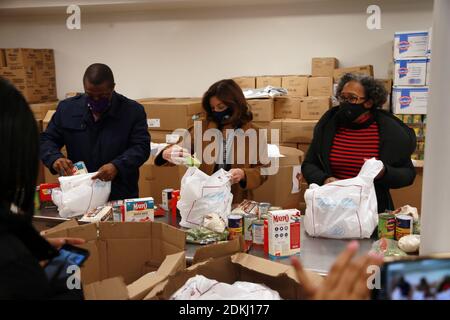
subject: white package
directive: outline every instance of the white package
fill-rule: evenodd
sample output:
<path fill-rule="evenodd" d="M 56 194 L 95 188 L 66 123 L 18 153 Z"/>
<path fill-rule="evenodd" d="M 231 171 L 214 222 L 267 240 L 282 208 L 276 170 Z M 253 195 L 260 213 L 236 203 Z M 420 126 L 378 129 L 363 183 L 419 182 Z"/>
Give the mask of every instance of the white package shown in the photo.
<path fill-rule="evenodd" d="M 393 90 L 392 102 L 393 106 L 392 108 L 394 114 L 427 114 L 428 98 L 428 87 L 394 87 Z"/>
<path fill-rule="evenodd" d="M 428 66 L 430 59 L 426 57 L 420 58 L 411 58 L 399 59 L 395 60 L 394 73 L 394 86 L 424 86 L 426 83 L 427 72 Z"/>
<path fill-rule="evenodd" d="M 184 286 L 180 288 L 177 292 L 172 295 L 171 300 L 281 300 L 281 298 L 277 292 L 269 288 L 264 285 L 247 282 L 236 282 L 232 285 L 224 283 L 219 283 L 218 281 L 209 279 L 201 275 L 197 275 L 186 282 Z"/>
<path fill-rule="evenodd" d="M 93 180 L 91 178 L 98 173 L 89 173 L 80 175 L 59 177 L 60 188 L 54 189 L 52 193 L 52 200 L 57 205 L 60 216 L 66 218 L 82 215 L 91 210 L 99 207 L 105 204 L 108 200 L 111 189 L 111 182 L 104 182 L 97 179 Z"/>
<path fill-rule="evenodd" d="M 428 51 L 429 39 L 429 31 L 407 31 L 405 32 L 396 32 L 394 36 L 394 58 L 413 57 L 422 56 L 426 55 Z"/>
<path fill-rule="evenodd" d="M 231 185 L 228 174 L 225 170 L 221 169 L 210 176 L 195 167 L 189 167 L 181 181 L 180 195 L 180 199 L 177 204 L 177 207 L 180 211 L 181 219 L 180 226 L 188 228 L 193 228 L 202 225 L 204 216 L 213 213 L 217 213 L 225 222 L 231 211 L 231 206 L 233 198 L 231 191 Z"/>
<path fill-rule="evenodd" d="M 322 186 L 315 184 L 311 184 L 309 189 L 305 191 L 306 211 L 304 221 L 305 229 L 308 234 L 314 237 L 320 237 L 340 239 L 359 238 L 370 238 L 378 223 L 378 219 L 377 200 L 373 180 L 383 168 L 383 163 L 373 158 L 366 161 L 362 167 L 357 177 L 333 182 Z"/>

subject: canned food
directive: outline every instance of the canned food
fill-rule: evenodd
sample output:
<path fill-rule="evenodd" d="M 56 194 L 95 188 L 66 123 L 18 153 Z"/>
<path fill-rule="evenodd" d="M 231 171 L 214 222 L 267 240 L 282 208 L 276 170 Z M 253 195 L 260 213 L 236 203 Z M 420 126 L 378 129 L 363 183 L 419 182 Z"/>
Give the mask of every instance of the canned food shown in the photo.
<path fill-rule="evenodd" d="M 122 200 L 118 200 L 116 201 L 112 201 L 108 204 L 112 207 L 113 215 L 113 221 L 116 222 L 120 222 L 124 221 L 124 203 Z"/>
<path fill-rule="evenodd" d="M 403 115 L 403 122 L 407 124 L 412 124 L 413 122 L 413 115 Z"/>
<path fill-rule="evenodd" d="M 413 118 L 413 123 L 418 123 L 418 124 L 422 123 L 422 115 L 414 115 Z"/>
<path fill-rule="evenodd" d="M 264 246 L 264 220 L 260 219 L 253 221 L 252 229 L 253 241 L 253 245 L 262 246 Z"/>
<path fill-rule="evenodd" d="M 233 239 L 237 237 L 243 233 L 243 215 L 233 214 L 228 216 L 228 225 L 229 235 L 230 239 Z"/>
<path fill-rule="evenodd" d="M 258 211 L 259 217 L 261 218 L 268 215 L 269 209 L 271 205 L 272 204 L 265 202 L 261 202 L 260 204 L 259 202 Z"/>
<path fill-rule="evenodd" d="M 390 213 L 383 213 L 379 215 L 378 232 L 378 237 L 381 238 L 394 239 L 395 235 L 396 224 L 395 215 Z"/>
<path fill-rule="evenodd" d="M 253 222 L 258 219 L 257 216 L 257 215 L 252 214 L 250 215 L 245 215 L 244 218 L 244 237 L 245 241 L 250 242 L 254 241 L 253 240 L 252 231 Z"/>
<path fill-rule="evenodd" d="M 170 188 L 162 190 L 162 202 L 161 206 L 164 210 L 168 211 L 169 210 L 170 202 L 171 198 L 172 200 L 172 195 L 173 189 Z"/>
<path fill-rule="evenodd" d="M 395 240 L 399 240 L 404 236 L 412 234 L 413 226 L 413 219 L 411 216 L 405 215 L 397 215 L 396 218 L 396 223 Z"/>

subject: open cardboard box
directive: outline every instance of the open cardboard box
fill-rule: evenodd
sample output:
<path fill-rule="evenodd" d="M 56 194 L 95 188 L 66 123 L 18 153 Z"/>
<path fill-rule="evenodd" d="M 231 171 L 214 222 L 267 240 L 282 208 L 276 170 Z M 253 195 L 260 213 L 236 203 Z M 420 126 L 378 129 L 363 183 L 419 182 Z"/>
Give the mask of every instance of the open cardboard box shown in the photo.
<path fill-rule="evenodd" d="M 210 279 L 225 283 L 232 284 L 237 281 L 244 281 L 263 284 L 278 292 L 283 299 L 295 300 L 298 299 L 305 299 L 305 294 L 302 287 L 297 281 L 293 267 L 254 256 L 244 253 L 237 253 L 233 255 L 212 258 L 194 265 L 169 277 L 154 287 L 144 299 L 147 300 L 167 300 L 191 278 L 197 275 L 202 275 Z M 319 284 L 322 280 L 321 276 L 314 273 L 308 272 L 309 277 L 314 284 Z"/>
<path fill-rule="evenodd" d="M 120 223 L 108 222 L 102 222 L 95 224 L 78 225 L 77 221 L 68 221 L 54 228 L 43 232 L 45 236 L 50 238 L 59 237 L 73 237 L 86 239 L 86 243 L 79 246 L 89 250 L 90 256 L 81 270 L 81 281 L 83 285 L 86 299 L 142 299 L 154 285 L 165 279 L 168 275 L 185 268 L 185 232 L 163 223 L 157 222 L 124 222 Z M 112 285 L 115 289 L 111 290 Z"/>

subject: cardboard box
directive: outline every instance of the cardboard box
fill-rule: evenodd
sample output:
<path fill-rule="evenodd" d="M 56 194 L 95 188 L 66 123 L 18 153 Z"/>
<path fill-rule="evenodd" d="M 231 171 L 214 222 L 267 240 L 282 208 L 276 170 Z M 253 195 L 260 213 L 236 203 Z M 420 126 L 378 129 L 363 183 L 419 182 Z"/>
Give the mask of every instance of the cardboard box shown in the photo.
<path fill-rule="evenodd" d="M 238 78 L 233 78 L 233 79 L 241 88 L 242 89 L 255 89 L 256 87 L 256 78 L 254 77 L 236 77 Z"/>
<path fill-rule="evenodd" d="M 288 209 L 286 210 L 281 210 L 269 211 L 268 226 L 268 252 L 271 259 L 291 256 L 300 253 L 300 222 L 301 218 L 300 213 L 297 209 Z"/>
<path fill-rule="evenodd" d="M 265 129 L 267 130 L 267 134 L 266 138 L 268 143 L 270 143 L 279 144 L 281 140 L 281 121 L 276 119 L 271 121 L 265 122 L 260 122 L 254 121 L 252 122 L 254 126 L 257 130 L 261 129 Z"/>
<path fill-rule="evenodd" d="M 372 78 L 374 74 L 373 71 L 373 66 L 371 65 L 366 65 L 362 66 L 350 67 L 345 68 L 341 68 L 335 69 L 333 74 L 334 82 L 338 83 L 340 79 L 344 74 L 349 73 L 368 76 L 372 76 Z"/>
<path fill-rule="evenodd" d="M 86 243 L 79 246 L 90 251 L 90 256 L 81 270 L 81 280 L 84 285 L 115 277 L 123 277 L 126 284 L 131 284 L 150 271 L 156 271 L 168 255 L 179 253 L 184 253 L 185 245 L 185 233 L 182 231 L 163 223 L 155 222 L 140 223 L 136 222 L 123 222 L 119 223 L 109 222 L 101 222 L 97 224 L 87 224 L 46 233 L 46 237 L 52 238 L 57 237 L 73 237 L 86 239 Z"/>
<path fill-rule="evenodd" d="M 392 104 L 392 110 L 394 114 L 427 114 L 428 96 L 428 87 L 393 87 Z"/>
<path fill-rule="evenodd" d="M 413 184 L 410 186 L 398 189 L 393 189 L 390 191 L 392 196 L 395 209 L 408 204 L 413 207 L 416 207 L 420 213 L 422 202 L 422 196 L 423 174 L 423 167 L 416 167 L 416 177 Z"/>
<path fill-rule="evenodd" d="M 311 143 L 313 136 L 315 126 L 318 122 L 315 120 L 295 120 L 287 119 L 282 121 L 281 142 L 284 143 L 290 142 L 295 143 Z"/>
<path fill-rule="evenodd" d="M 6 64 L 6 60 L 5 49 L 0 49 L 0 67 L 4 67 L 8 66 Z"/>
<path fill-rule="evenodd" d="M 300 103 L 301 107 L 301 114 L 300 119 L 305 120 L 319 120 L 325 112 L 326 112 L 330 109 L 331 103 L 330 97 L 306 97 L 301 99 Z"/>
<path fill-rule="evenodd" d="M 55 100 L 55 102 L 42 103 L 36 104 L 30 104 L 30 107 L 36 119 L 39 119 L 44 120 L 43 123 L 43 130 L 45 131 L 48 125 L 48 123 L 55 112 L 59 102 Z"/>
<path fill-rule="evenodd" d="M 150 300 L 167 300 L 191 278 L 197 275 L 202 275 L 210 279 L 225 283 L 232 284 L 237 281 L 243 281 L 263 284 L 272 289 L 278 292 L 283 299 L 305 299 L 305 293 L 297 281 L 293 267 L 243 253 L 237 253 L 231 256 L 225 256 L 208 260 L 202 263 L 199 263 L 170 277 L 153 288 L 153 290 L 144 298 Z M 313 285 L 320 285 L 322 278 L 318 275 L 307 271 L 308 276 Z"/>
<path fill-rule="evenodd" d="M 162 190 L 169 188 L 171 188 L 175 190 L 180 189 L 181 180 L 187 168 L 183 166 L 158 166 L 154 165 L 154 159 L 152 157 L 140 167 L 140 176 L 138 184 L 139 186 L 139 196 L 143 198 L 146 197 L 152 197 L 156 205 L 162 204 Z"/>
<path fill-rule="evenodd" d="M 426 31 L 413 31 L 399 32 L 395 32 L 394 37 L 394 58 L 414 57 L 427 55 L 428 49 L 429 37 L 429 33 L 426 29 Z"/>
<path fill-rule="evenodd" d="M 265 122 L 272 121 L 274 118 L 274 100 L 272 99 L 251 99 L 246 101 L 250 107 L 250 110 L 253 114 L 253 119 L 254 121 Z"/>
<path fill-rule="evenodd" d="M 297 143 L 281 143 L 280 146 L 285 147 L 287 147 L 297 149 Z"/>
<path fill-rule="evenodd" d="M 281 79 L 281 86 L 286 89 L 287 89 L 288 93 L 289 96 L 296 97 L 302 97 L 307 96 L 308 78 L 308 76 L 283 76 Z"/>
<path fill-rule="evenodd" d="M 141 102 L 146 112 L 149 129 L 153 130 L 162 131 L 174 130 L 179 128 L 188 129 L 193 127 L 195 117 L 201 117 L 204 111 L 200 102 L 196 99 L 170 99 L 168 100 L 160 100 L 144 102 Z"/>
<path fill-rule="evenodd" d="M 311 77 L 308 81 L 308 96 L 332 96 L 333 94 L 333 78 L 331 77 Z"/>
<path fill-rule="evenodd" d="M 426 84 L 427 68 L 428 64 L 430 60 L 426 57 L 422 57 L 420 58 L 411 58 L 399 59 L 395 60 L 394 73 L 394 85 L 399 86 L 423 86 Z"/>
<path fill-rule="evenodd" d="M 43 62 L 43 57 L 42 53 L 39 49 L 17 48 L 12 49 L 5 49 L 6 57 L 6 62 L 7 66 L 12 67 L 33 67 L 37 64 Z"/>
<path fill-rule="evenodd" d="M 333 77 L 333 75 L 334 69 L 338 68 L 338 59 L 333 57 L 314 57 L 316 58 L 312 58 L 312 76 L 315 77 Z"/>
<path fill-rule="evenodd" d="M 170 141 L 170 137 L 168 137 L 166 137 L 172 135 L 173 131 L 171 130 L 167 131 L 149 130 L 149 133 L 151 137 L 151 142 L 158 143 L 167 143 L 167 139 L 169 138 Z"/>
<path fill-rule="evenodd" d="M 279 76 L 259 76 L 261 77 L 256 77 L 256 88 L 263 88 L 269 86 L 277 87 L 281 87 L 282 83 L 281 82 L 281 77 Z"/>
<path fill-rule="evenodd" d="M 296 119 L 300 119 L 301 102 L 301 98 L 287 97 L 274 97 L 274 119 L 283 119 L 287 118 Z"/>

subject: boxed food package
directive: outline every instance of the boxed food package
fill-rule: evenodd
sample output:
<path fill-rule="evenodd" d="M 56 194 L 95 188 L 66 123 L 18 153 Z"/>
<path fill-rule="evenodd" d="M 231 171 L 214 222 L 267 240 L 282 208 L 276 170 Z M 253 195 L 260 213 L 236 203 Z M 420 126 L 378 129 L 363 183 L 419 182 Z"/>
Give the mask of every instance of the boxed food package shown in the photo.
<path fill-rule="evenodd" d="M 186 129 L 192 128 L 194 124 L 194 120 L 201 117 L 204 111 L 202 107 L 201 102 L 197 99 L 169 99 L 165 100 L 157 100 L 144 102 L 140 102 L 144 107 L 147 117 L 148 126 L 150 130 L 164 131 L 175 130 L 179 128 Z"/>
<path fill-rule="evenodd" d="M 232 79 L 238 84 L 241 89 L 255 89 L 256 87 L 256 78 L 254 77 L 237 77 Z"/>
<path fill-rule="evenodd" d="M 307 96 L 308 78 L 308 76 L 283 76 L 281 79 L 281 87 L 287 89 L 288 93 L 289 96 L 296 97 L 302 97 Z"/>
<path fill-rule="evenodd" d="M 283 119 L 287 118 L 296 119 L 300 119 L 301 102 L 301 98 L 287 97 L 274 97 L 274 119 Z"/>
<path fill-rule="evenodd" d="M 330 97 L 305 97 L 300 100 L 301 110 L 301 114 L 300 119 L 305 120 L 319 120 L 325 112 L 326 112 L 330 109 L 331 103 Z"/>
<path fill-rule="evenodd" d="M 313 137 L 314 129 L 317 123 L 317 120 L 300 120 L 286 119 L 282 121 L 281 142 L 284 143 L 290 142 L 297 143 L 311 143 Z"/>
<path fill-rule="evenodd" d="M 372 76 L 372 78 L 374 74 L 373 71 L 373 66 L 371 65 L 363 65 L 365 66 L 360 66 L 341 68 L 335 69 L 333 74 L 334 82 L 338 83 L 340 79 L 344 74 L 349 73 L 368 76 Z"/>
<path fill-rule="evenodd" d="M 82 222 L 93 223 L 105 221 L 110 220 L 112 220 L 112 215 L 113 211 L 111 206 L 102 206 L 95 209 L 91 210 L 85 214 L 83 216 L 79 221 Z"/>
<path fill-rule="evenodd" d="M 312 74 L 313 77 L 333 77 L 333 75 L 334 69 L 338 68 L 338 62 L 337 58 L 331 57 L 314 57 L 316 58 L 312 58 L 312 62 L 311 66 Z"/>
<path fill-rule="evenodd" d="M 308 96 L 332 96 L 333 94 L 333 78 L 331 77 L 310 77 L 308 81 Z"/>
<path fill-rule="evenodd" d="M 428 87 L 393 87 L 392 104 L 393 113 L 398 114 L 427 114 L 428 98 Z"/>
<path fill-rule="evenodd" d="M 230 256 L 223 256 L 211 259 L 194 265 L 168 278 L 155 286 L 145 298 L 149 300 L 167 300 L 190 279 L 198 275 L 202 275 L 209 279 L 215 280 L 225 283 L 232 284 L 238 281 L 243 281 L 263 284 L 273 290 L 277 291 L 282 299 L 305 299 L 306 297 L 302 287 L 296 278 L 294 270 L 292 266 L 286 265 L 243 253 L 237 253 Z M 307 271 L 307 275 L 313 285 L 320 285 L 322 278 L 317 274 Z"/>
<path fill-rule="evenodd" d="M 141 299 L 158 283 L 177 271 L 185 269 L 185 233 L 167 224 L 156 222 L 139 223 L 133 222 L 100 222 L 95 224 L 73 225 L 77 222 L 71 221 L 50 230 L 45 231 L 45 236 L 50 238 L 71 237 L 86 239 L 86 243 L 79 246 L 90 251 L 90 257 L 81 268 L 81 279 L 86 299 Z"/>
<path fill-rule="evenodd" d="M 251 112 L 253 113 L 253 119 L 254 121 L 265 122 L 270 121 L 274 119 L 274 100 L 272 99 L 251 99 L 246 101 L 249 104 Z"/>
<path fill-rule="evenodd" d="M 269 257 L 273 259 L 276 258 L 281 258 L 294 255 L 300 253 L 300 219 L 301 221 L 300 211 L 296 209 L 288 209 L 286 210 L 281 210 L 269 211 L 268 226 L 268 237 Z"/>
<path fill-rule="evenodd" d="M 419 58 L 411 58 L 399 59 L 395 60 L 394 75 L 394 86 L 423 86 L 426 84 L 427 68 L 429 61 L 428 57 L 423 57 Z"/>
<path fill-rule="evenodd" d="M 399 58 L 424 56 L 428 53 L 429 31 L 405 31 L 403 32 L 395 32 L 394 37 L 394 58 L 398 59 Z"/>
<path fill-rule="evenodd" d="M 139 222 L 154 221 L 154 201 L 152 197 L 147 197 L 149 198 L 129 199 L 124 200 L 123 213 L 123 221 L 128 222 Z"/>
<path fill-rule="evenodd" d="M 281 77 L 279 76 L 258 76 L 260 77 L 256 77 L 256 88 L 263 88 L 269 86 L 277 87 L 281 87 L 282 83 L 281 82 Z"/>

